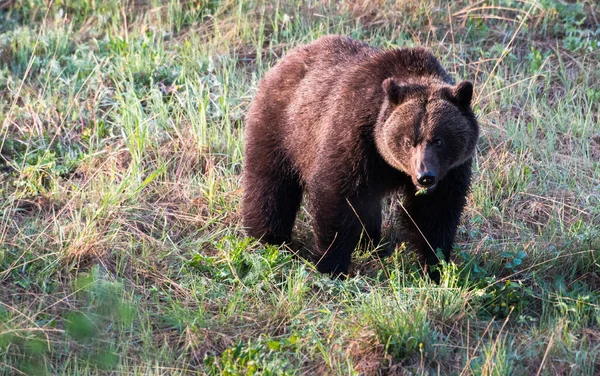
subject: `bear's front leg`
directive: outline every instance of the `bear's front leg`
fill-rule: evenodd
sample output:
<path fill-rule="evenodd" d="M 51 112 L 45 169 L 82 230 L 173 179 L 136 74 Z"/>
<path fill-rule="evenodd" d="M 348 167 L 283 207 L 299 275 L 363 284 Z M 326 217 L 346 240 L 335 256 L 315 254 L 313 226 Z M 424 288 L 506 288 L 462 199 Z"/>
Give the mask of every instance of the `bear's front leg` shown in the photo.
<path fill-rule="evenodd" d="M 416 190 L 412 184 L 406 187 L 404 198 L 404 207 L 406 211 L 401 213 L 403 225 L 407 230 L 407 240 L 423 255 L 426 265 L 435 265 L 440 261 L 435 251 L 441 248 L 445 261 L 449 260 L 461 214 L 466 203 L 466 197 L 469 190 L 471 174 L 471 160 L 449 171 L 446 177 L 440 181 L 433 191 L 423 195 L 416 195 Z M 439 283 L 439 273 L 430 271 L 430 277 Z"/>
<path fill-rule="evenodd" d="M 377 198 L 366 195 L 347 198 L 342 196 L 334 190 L 328 189 L 314 190 L 309 193 L 310 206 L 315 234 L 318 259 L 316 264 L 319 271 L 323 273 L 328 273 L 334 276 L 348 273 L 352 254 L 362 236 L 371 244 L 377 245 L 380 241 L 381 221 L 381 203 Z"/>

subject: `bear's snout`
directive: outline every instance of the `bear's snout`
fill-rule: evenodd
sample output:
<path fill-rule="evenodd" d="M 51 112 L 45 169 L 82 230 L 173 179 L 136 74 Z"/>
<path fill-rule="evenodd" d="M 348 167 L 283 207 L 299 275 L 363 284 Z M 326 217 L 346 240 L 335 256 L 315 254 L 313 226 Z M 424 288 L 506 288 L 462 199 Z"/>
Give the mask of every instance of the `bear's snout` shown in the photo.
<path fill-rule="evenodd" d="M 423 188 L 433 188 L 436 183 L 440 180 L 439 171 L 438 172 L 439 165 L 437 156 L 433 148 L 425 143 L 417 144 L 414 154 L 414 174 L 413 181 L 416 187 L 420 189 Z"/>

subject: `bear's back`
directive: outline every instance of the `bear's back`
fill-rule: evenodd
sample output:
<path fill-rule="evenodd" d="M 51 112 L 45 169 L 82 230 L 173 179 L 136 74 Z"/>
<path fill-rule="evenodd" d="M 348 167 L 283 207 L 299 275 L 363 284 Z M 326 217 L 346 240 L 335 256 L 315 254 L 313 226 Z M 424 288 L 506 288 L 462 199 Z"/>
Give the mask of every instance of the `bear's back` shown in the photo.
<path fill-rule="evenodd" d="M 310 44 L 297 47 L 292 50 L 269 71 L 260 82 L 258 92 L 249 108 L 246 126 L 246 137 L 262 139 L 260 143 L 272 149 L 274 153 L 286 154 L 296 166 L 302 176 L 307 176 L 324 134 L 324 123 L 334 100 L 334 90 L 341 76 L 378 51 L 364 43 L 341 36 L 326 36 Z"/>
<path fill-rule="evenodd" d="M 364 43 L 346 37 L 334 35 L 336 36 L 327 36 L 307 45 L 299 46 L 292 50 L 271 69 L 260 82 L 257 100 L 264 96 L 268 96 L 269 100 L 276 100 L 284 107 L 292 103 L 300 103 L 304 100 L 323 104 L 331 95 L 331 90 L 339 79 L 350 70 L 378 51 Z M 295 114 L 302 111 L 291 111 Z"/>

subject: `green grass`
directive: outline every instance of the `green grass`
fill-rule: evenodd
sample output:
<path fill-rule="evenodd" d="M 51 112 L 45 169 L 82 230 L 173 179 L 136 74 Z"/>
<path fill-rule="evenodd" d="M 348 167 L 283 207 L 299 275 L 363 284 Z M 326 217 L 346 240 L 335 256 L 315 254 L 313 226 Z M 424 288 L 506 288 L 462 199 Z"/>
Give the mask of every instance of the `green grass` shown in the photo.
<path fill-rule="evenodd" d="M 219 1 L 9 0 L 0 7 L 0 374 L 132 374 L 136 375 L 211 374 L 291 374 L 594 375 L 600 373 L 600 37 L 600 9 L 593 0 L 572 4 L 559 0 L 421 1 Z M 359 251 L 353 277 L 341 282 L 319 274 L 301 255 L 311 248 L 308 218 L 302 212 L 296 227 L 299 250 L 264 246 L 244 236 L 240 215 L 244 115 L 262 75 L 289 49 L 330 33 L 346 34 L 381 47 L 426 45 L 433 50 L 453 76 L 475 81 L 475 109 L 483 129 L 474 166 L 475 180 L 458 236 L 454 262 L 444 267 L 439 286 L 423 278 L 416 256 L 401 246 L 383 261 Z M 396 197 L 386 203 L 392 212 L 399 210 Z"/>

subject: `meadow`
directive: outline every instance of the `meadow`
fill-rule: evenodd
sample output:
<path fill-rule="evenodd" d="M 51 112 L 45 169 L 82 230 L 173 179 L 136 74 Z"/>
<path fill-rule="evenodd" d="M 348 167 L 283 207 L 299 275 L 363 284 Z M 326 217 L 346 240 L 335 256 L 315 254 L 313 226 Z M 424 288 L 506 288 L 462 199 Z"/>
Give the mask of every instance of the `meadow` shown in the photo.
<path fill-rule="evenodd" d="M 0 9 L 0 375 L 184 375 L 599 375 L 600 369 L 600 10 L 597 1 L 529 0 L 391 1 L 343 0 L 194 0 L 1 0 Z M 243 234 L 240 211 L 244 116 L 262 75 L 291 48 L 327 34 L 345 34 L 379 47 L 424 46 L 430 48 L 456 80 L 470 79 L 475 85 L 474 108 L 481 126 L 472 190 L 458 233 L 454 260 L 443 267 L 440 285 L 424 277 L 416 255 L 401 244 L 384 260 L 367 251 L 356 252 L 353 277 L 340 281 L 320 274 L 309 260 L 311 245 L 310 217 L 302 208 L 295 229 L 297 244 L 286 247 L 265 246 Z M 386 199 L 385 233 L 390 234 L 402 196 Z"/>

